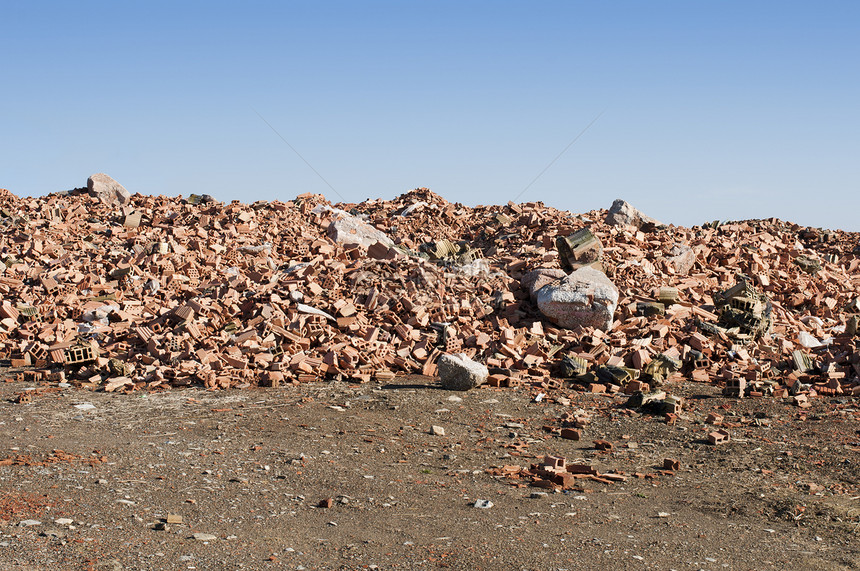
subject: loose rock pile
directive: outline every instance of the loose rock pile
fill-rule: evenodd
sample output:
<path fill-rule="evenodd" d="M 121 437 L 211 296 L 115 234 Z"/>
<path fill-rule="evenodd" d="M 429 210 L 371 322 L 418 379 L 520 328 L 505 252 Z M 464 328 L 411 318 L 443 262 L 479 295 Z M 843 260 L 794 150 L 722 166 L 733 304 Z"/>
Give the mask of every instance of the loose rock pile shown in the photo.
<path fill-rule="evenodd" d="M 559 369 L 574 371 L 589 391 L 644 391 L 656 375 L 662 383 L 690 380 L 740 388 L 739 395 L 811 396 L 860 393 L 860 357 L 855 336 L 860 263 L 857 234 L 806 228 L 772 219 L 683 228 L 662 225 L 624 204 L 578 216 L 536 203 L 470 207 L 450 203 L 426 189 L 417 189 L 392 200 L 332 205 L 321 196 L 306 194 L 289 201 L 224 204 L 207 195 L 174 198 L 132 195 L 107 175 L 92 175 L 87 188 L 36 198 L 21 198 L 0 190 L 0 359 L 27 378 L 69 382 L 109 391 L 158 390 L 191 385 L 226 388 L 339 379 L 359 382 L 405 374 L 436 375 L 440 356 L 459 353 L 489 369 L 486 382 L 495 386 L 532 385 L 546 390 L 562 385 Z M 559 240 L 569 247 L 559 256 Z"/>

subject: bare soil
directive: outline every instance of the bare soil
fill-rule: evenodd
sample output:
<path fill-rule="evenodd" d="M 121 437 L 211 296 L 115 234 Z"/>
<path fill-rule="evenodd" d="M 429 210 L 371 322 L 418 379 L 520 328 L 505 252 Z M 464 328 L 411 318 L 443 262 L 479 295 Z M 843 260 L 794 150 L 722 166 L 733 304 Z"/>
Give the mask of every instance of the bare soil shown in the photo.
<path fill-rule="evenodd" d="M 718 387 L 690 382 L 668 388 L 688 401 L 677 422 L 623 408 L 626 396 L 592 395 L 567 387 L 535 403 L 536 390 L 480 388 L 463 394 L 443 390 L 431 379 L 410 376 L 391 383 L 349 384 L 342 382 L 311 383 L 283 388 L 216 391 L 193 389 L 122 395 L 16 382 L 0 383 L 0 568 L 5 569 L 614 569 L 860 569 L 860 414 L 856 398 L 816 398 L 805 411 L 779 399 L 731 399 L 720 396 Z M 528 485 L 530 480 L 495 476 L 492 468 L 535 465 L 546 453 L 629 476 L 626 481 L 609 484 L 583 478 L 571 489 L 553 491 Z M 591 416 L 580 441 L 562 439 L 555 433 L 565 412 Z M 707 444 L 708 412 L 723 414 L 732 441 L 718 446 Z M 665 458 L 677 459 L 680 470 L 663 471 Z M 613 443 L 612 451 L 595 450 L 596 438 Z M 31 403 L 13 402 L 28 387 Z M 475 507 L 476 500 L 490 500 L 491 508 Z"/>

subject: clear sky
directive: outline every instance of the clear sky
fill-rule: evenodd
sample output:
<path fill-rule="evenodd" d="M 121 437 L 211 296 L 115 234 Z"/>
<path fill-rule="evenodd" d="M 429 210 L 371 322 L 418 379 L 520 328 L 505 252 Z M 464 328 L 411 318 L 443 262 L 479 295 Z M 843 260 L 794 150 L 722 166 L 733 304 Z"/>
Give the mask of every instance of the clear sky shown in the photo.
<path fill-rule="evenodd" d="M 807 225 L 860 231 L 860 1 L 533 1 L 434 1 L 136 2 L 16 2 L 0 1 L 0 185 L 23 197 L 84 186 L 90 173 L 107 172 L 134 193 L 175 195 L 206 192 L 221 200 L 285 200 L 307 191 L 324 194 L 333 201 L 390 198 L 416 187 L 429 187 L 449 200 L 470 204 L 503 204 L 515 198 L 588 125 L 599 118 L 517 201 L 539 201 L 577 213 L 608 206 L 621 197 L 661 221 L 691 226 L 712 220 L 778 217 Z M 260 115 L 336 189 L 337 194 L 270 129 Z"/>

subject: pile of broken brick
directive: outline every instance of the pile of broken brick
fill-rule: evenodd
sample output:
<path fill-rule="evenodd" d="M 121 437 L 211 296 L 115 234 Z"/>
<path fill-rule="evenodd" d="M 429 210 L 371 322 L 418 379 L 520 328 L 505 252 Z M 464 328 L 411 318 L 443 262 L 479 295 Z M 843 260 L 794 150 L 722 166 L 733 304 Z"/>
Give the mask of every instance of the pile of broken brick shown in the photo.
<path fill-rule="evenodd" d="M 630 476 L 642 479 L 653 479 L 663 476 L 673 476 L 680 468 L 680 461 L 670 458 L 664 458 L 661 469 L 650 472 L 635 472 L 628 475 L 616 469 L 602 473 L 591 464 L 580 463 L 568 464 L 564 457 L 545 455 L 539 463 L 531 464 L 527 469 L 516 465 L 508 465 L 486 469 L 488 474 L 517 487 L 531 486 L 553 490 L 587 491 L 582 485 L 588 481 L 609 484 L 627 481 Z"/>
<path fill-rule="evenodd" d="M 681 405 L 660 393 L 660 386 L 683 380 L 719 384 L 729 395 L 793 397 L 801 407 L 811 395 L 860 395 L 860 356 L 856 339 L 860 256 L 857 234 L 806 228 L 773 219 L 683 227 L 661 224 L 618 200 L 611 209 L 576 215 L 537 203 L 471 207 L 450 203 L 426 189 L 416 189 L 393 200 L 333 205 L 319 195 L 304 194 L 286 202 L 222 203 L 205 194 L 174 198 L 130 194 L 108 175 L 92 175 L 87 187 L 37 198 L 20 198 L 0 189 L 0 362 L 20 378 L 61 382 L 108 391 L 160 390 L 195 385 L 216 388 L 268 386 L 324 380 L 385 381 L 407 374 L 437 375 L 439 363 L 472 366 L 461 389 L 484 383 L 502 387 L 524 385 L 545 391 L 572 383 L 592 392 L 628 392 L 636 405 L 654 404 L 670 415 Z"/>

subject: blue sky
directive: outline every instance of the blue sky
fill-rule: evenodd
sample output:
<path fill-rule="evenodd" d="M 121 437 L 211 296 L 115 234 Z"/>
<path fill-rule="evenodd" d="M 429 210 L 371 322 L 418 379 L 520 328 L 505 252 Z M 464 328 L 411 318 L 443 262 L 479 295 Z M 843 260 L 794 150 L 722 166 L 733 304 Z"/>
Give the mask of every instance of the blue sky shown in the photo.
<path fill-rule="evenodd" d="M 577 212 L 608 206 L 621 197 L 663 222 L 692 225 L 716 219 L 779 217 L 807 225 L 860 231 L 860 2 L 508 1 L 369 1 L 333 2 L 0 2 L 0 185 L 23 197 L 83 186 L 92 172 L 107 172 L 133 192 L 170 195 L 208 193 L 221 200 L 284 200 L 308 191 L 322 193 L 333 201 L 395 196 L 415 187 L 429 187 L 449 200 L 470 204 L 503 204 L 515 198 L 596 116 L 601 116 L 517 201 L 537 201 Z M 337 195 L 257 116 L 258 112 L 336 189 Z"/>

